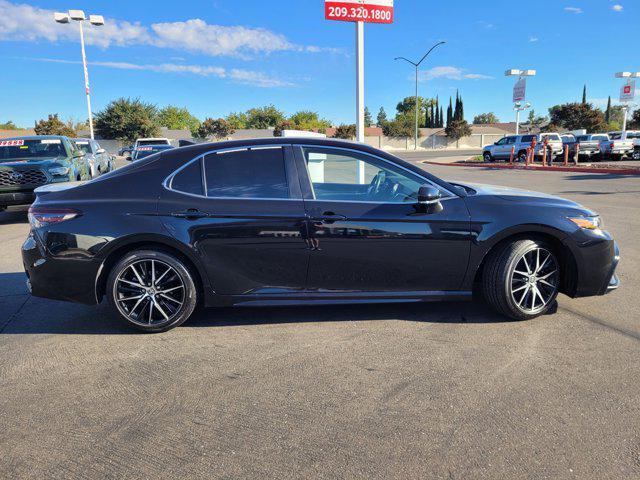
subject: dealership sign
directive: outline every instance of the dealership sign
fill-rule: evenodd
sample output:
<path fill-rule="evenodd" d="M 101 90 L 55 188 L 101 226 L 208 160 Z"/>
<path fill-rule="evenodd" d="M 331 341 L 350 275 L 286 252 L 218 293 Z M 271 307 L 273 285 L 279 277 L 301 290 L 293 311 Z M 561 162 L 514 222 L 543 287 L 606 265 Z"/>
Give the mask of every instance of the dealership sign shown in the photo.
<path fill-rule="evenodd" d="M 526 78 L 522 77 L 516 83 L 513 90 L 513 103 L 517 103 L 525 100 L 526 96 Z"/>
<path fill-rule="evenodd" d="M 632 102 L 635 97 L 635 80 L 630 80 L 622 86 L 620 94 L 620 102 Z"/>
<path fill-rule="evenodd" d="M 339 1 L 329 0 L 325 0 L 325 19 L 330 20 L 353 22 L 378 23 L 393 23 L 394 11 L 393 0 L 343 0 Z"/>

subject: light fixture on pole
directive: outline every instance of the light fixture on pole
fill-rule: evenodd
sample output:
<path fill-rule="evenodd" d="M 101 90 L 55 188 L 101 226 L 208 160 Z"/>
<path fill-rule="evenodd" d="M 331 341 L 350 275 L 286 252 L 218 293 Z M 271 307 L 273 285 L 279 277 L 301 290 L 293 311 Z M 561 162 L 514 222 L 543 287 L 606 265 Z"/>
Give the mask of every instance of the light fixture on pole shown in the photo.
<path fill-rule="evenodd" d="M 505 72 L 505 76 L 517 76 L 518 78 L 513 90 L 513 97 L 514 109 L 516 112 L 516 135 L 519 134 L 520 112 L 528 108 L 530 108 L 531 104 L 527 102 L 523 107 L 522 103 L 526 98 L 526 77 L 531 77 L 536 75 L 536 70 L 526 69 L 528 70 L 510 69 Z"/>
<path fill-rule="evenodd" d="M 418 93 L 418 72 L 420 64 L 424 61 L 431 52 L 438 46 L 446 43 L 444 40 L 435 44 L 417 63 L 410 60 L 404 57 L 397 57 L 393 60 L 403 60 L 409 63 L 415 67 L 415 105 L 414 103 L 415 111 L 415 133 L 414 150 L 417 150 L 418 140 L 419 118 L 419 111 L 420 109 Z"/>
<path fill-rule="evenodd" d="M 78 22 L 80 35 L 81 49 L 85 83 L 85 90 L 87 102 L 88 116 L 90 131 L 90 135 L 91 139 L 94 139 L 94 135 L 92 114 L 90 96 L 90 91 L 88 71 L 85 50 L 85 46 L 83 26 L 83 22 L 87 20 L 84 11 L 80 10 L 70 10 L 66 13 L 54 12 L 54 19 L 57 23 L 66 24 L 70 23 L 71 20 Z M 90 15 L 88 20 L 91 25 L 98 26 L 104 25 L 104 18 L 100 15 Z"/>
<path fill-rule="evenodd" d="M 621 87 L 620 100 L 623 104 L 623 124 L 622 129 L 623 133 L 626 132 L 627 120 L 629 105 L 635 98 L 635 79 L 640 77 L 640 72 L 617 72 L 614 77 L 618 78 L 627 79 L 626 83 Z"/>

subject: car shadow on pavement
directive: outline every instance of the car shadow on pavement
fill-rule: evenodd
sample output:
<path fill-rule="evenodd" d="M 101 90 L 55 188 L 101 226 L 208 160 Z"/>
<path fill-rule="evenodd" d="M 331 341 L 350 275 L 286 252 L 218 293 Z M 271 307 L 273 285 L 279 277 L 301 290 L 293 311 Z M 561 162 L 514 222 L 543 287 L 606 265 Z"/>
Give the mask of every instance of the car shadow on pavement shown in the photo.
<path fill-rule="evenodd" d="M 636 175 L 620 174 L 613 174 L 615 173 L 607 174 L 599 174 L 591 173 L 589 174 L 583 174 L 567 175 L 562 178 L 565 180 L 597 180 L 601 181 L 604 180 L 627 179 L 636 179 L 639 177 Z"/>
<path fill-rule="evenodd" d="M 28 217 L 27 215 L 28 211 L 26 207 L 25 208 L 13 209 L 9 209 L 4 211 L 0 211 L 0 225 L 9 224 L 24 224 L 28 223 Z"/>
<path fill-rule="evenodd" d="M 210 328 L 255 325 L 334 322 L 348 321 L 352 322 L 396 320 L 412 322 L 466 324 L 510 322 L 490 309 L 481 302 L 467 302 L 453 303 L 434 303 L 341 305 L 269 307 L 232 307 L 199 309 L 181 328 Z M 38 298 L 23 294 L 11 296 L 16 300 L 11 312 L 0 321 L 0 334 L 68 334 L 101 335 L 140 334 L 116 317 L 104 300 L 99 306 L 89 306 Z M 5 298 L 0 298 L 0 308 L 8 311 L 8 307 L 2 308 Z"/>

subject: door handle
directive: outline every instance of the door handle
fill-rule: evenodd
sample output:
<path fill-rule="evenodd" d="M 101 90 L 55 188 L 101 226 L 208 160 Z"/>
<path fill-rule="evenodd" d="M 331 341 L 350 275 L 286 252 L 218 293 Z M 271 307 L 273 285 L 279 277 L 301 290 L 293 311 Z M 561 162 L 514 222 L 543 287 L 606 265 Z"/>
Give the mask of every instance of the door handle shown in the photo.
<path fill-rule="evenodd" d="M 175 212 L 170 215 L 177 218 L 194 219 L 205 218 L 209 216 L 209 214 L 205 212 L 202 212 L 196 209 L 189 209 L 182 212 Z"/>
<path fill-rule="evenodd" d="M 312 220 L 316 222 L 320 222 L 329 224 L 338 221 L 343 221 L 347 220 L 347 217 L 343 215 L 339 215 L 328 212 L 324 214 L 319 216 L 313 217 Z"/>

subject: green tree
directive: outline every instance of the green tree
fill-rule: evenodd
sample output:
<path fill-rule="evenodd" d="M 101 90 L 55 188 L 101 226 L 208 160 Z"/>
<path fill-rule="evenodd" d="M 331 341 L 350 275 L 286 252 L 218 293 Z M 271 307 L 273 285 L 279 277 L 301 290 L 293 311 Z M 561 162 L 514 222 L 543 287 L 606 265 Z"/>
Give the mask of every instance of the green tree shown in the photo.
<path fill-rule="evenodd" d="M 443 108 L 441 105 L 440 110 L 439 117 L 439 121 L 438 128 L 443 128 L 444 126 L 444 119 Z"/>
<path fill-rule="evenodd" d="M 377 123 L 378 127 L 382 127 L 387 121 L 387 115 L 384 109 L 384 107 L 380 107 L 380 109 L 377 116 Z"/>
<path fill-rule="evenodd" d="M 283 120 L 276 125 L 273 132 L 273 136 L 276 137 L 281 137 L 284 130 L 289 130 L 294 129 L 294 127 L 293 123 L 289 120 Z"/>
<path fill-rule="evenodd" d="M 533 109 L 529 111 L 528 118 L 528 124 L 530 129 L 534 128 L 539 127 L 543 124 L 548 121 L 548 118 L 543 116 L 537 116 L 535 113 L 535 109 L 534 111 Z"/>
<path fill-rule="evenodd" d="M 411 137 L 415 136 L 415 117 L 409 114 L 398 114 L 394 120 L 386 123 L 382 128 L 385 136 L 396 138 Z M 422 134 L 419 130 L 419 136 Z"/>
<path fill-rule="evenodd" d="M 252 108 L 246 112 L 247 117 L 246 128 L 253 129 L 268 129 L 276 126 L 285 119 L 284 114 L 273 105 L 269 105 L 261 108 Z"/>
<path fill-rule="evenodd" d="M 365 127 L 371 127 L 373 123 L 372 117 L 368 107 L 365 106 L 364 117 L 364 121 Z"/>
<path fill-rule="evenodd" d="M 132 142 L 141 137 L 149 137 L 158 136 L 160 129 L 157 107 L 152 104 L 143 102 L 138 99 L 132 99 L 123 97 L 109 103 L 106 108 L 95 115 L 95 128 L 98 134 L 106 139 L 114 139 Z"/>
<path fill-rule="evenodd" d="M 42 119 L 36 122 L 35 125 L 34 130 L 37 135 L 60 135 L 72 137 L 76 137 L 76 131 L 71 121 L 65 123 L 59 119 L 58 114 L 49 114 L 47 119 Z"/>
<path fill-rule="evenodd" d="M 639 109 L 634 112 L 632 117 L 629 123 L 629 128 L 638 129 L 640 129 L 640 109 Z"/>
<path fill-rule="evenodd" d="M 472 132 L 470 125 L 464 120 L 452 120 L 445 129 L 445 132 L 448 137 L 454 140 L 458 140 L 463 137 L 470 136 Z"/>
<path fill-rule="evenodd" d="M 319 117 L 318 112 L 308 111 L 299 111 L 290 116 L 288 120 L 289 120 L 292 129 L 318 132 L 323 133 L 331 126 L 331 122 L 325 119 Z"/>
<path fill-rule="evenodd" d="M 20 128 L 18 127 L 17 127 L 13 121 L 10 120 L 4 123 L 0 123 L 0 129 L 5 130 L 17 130 Z"/>
<path fill-rule="evenodd" d="M 241 129 L 246 129 L 248 120 L 246 113 L 237 112 L 232 112 L 225 118 L 230 127 L 236 130 Z"/>
<path fill-rule="evenodd" d="M 590 133 L 596 133 L 607 128 L 603 112 L 590 104 L 574 103 L 567 103 L 569 104 L 557 105 L 549 109 L 551 124 L 569 130 L 585 129 Z"/>
<path fill-rule="evenodd" d="M 612 105 L 611 100 L 611 96 L 609 96 L 605 113 L 605 121 L 608 125 L 610 123 L 611 119 L 611 111 Z"/>
<path fill-rule="evenodd" d="M 199 127 L 200 121 L 187 110 L 187 108 L 170 105 L 161 109 L 158 114 L 158 121 L 161 126 L 170 129 L 180 130 L 187 129 L 193 132 Z"/>
<path fill-rule="evenodd" d="M 585 105 L 587 104 L 587 88 L 586 83 L 583 88 L 582 100 L 582 104 Z"/>
<path fill-rule="evenodd" d="M 454 113 L 452 103 L 452 99 L 450 96 L 450 100 L 449 105 L 447 111 L 446 124 L 447 128 L 451 123 L 453 121 L 453 117 Z"/>
<path fill-rule="evenodd" d="M 336 138 L 350 140 L 356 137 L 356 128 L 355 124 L 346 125 L 342 124 L 337 127 L 335 132 L 332 138 Z"/>
<path fill-rule="evenodd" d="M 488 113 L 483 113 L 475 116 L 473 120 L 473 124 L 494 124 L 499 123 L 499 119 L 498 118 L 494 113 L 490 112 Z"/>
<path fill-rule="evenodd" d="M 230 126 L 226 120 L 222 118 L 217 119 L 207 118 L 200 125 L 196 132 L 196 137 L 204 139 L 212 136 L 219 140 L 227 137 L 235 132 Z"/>

